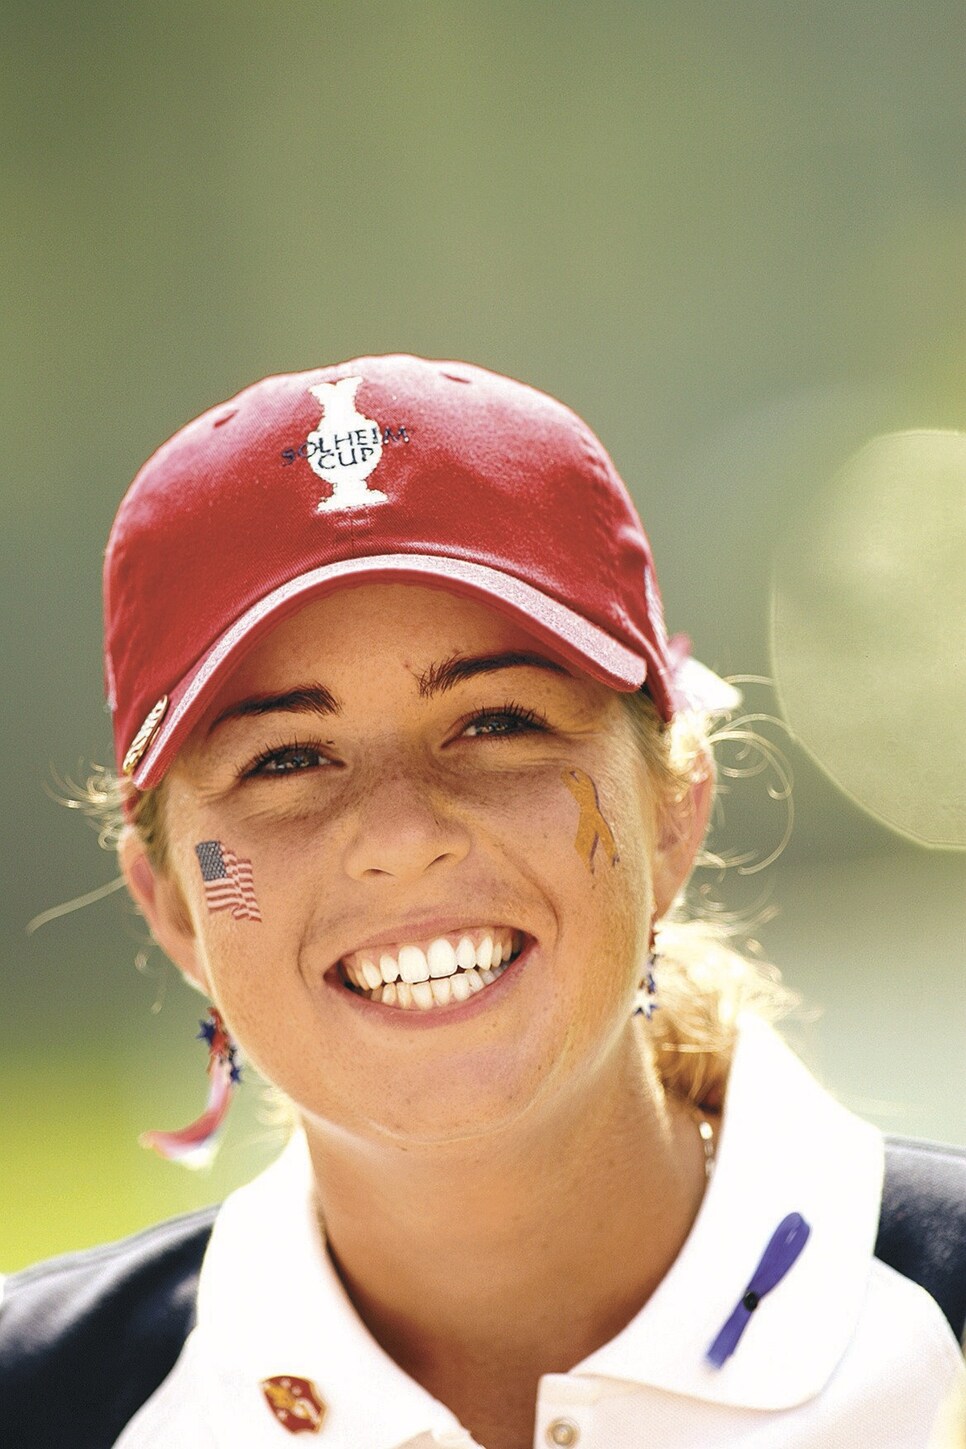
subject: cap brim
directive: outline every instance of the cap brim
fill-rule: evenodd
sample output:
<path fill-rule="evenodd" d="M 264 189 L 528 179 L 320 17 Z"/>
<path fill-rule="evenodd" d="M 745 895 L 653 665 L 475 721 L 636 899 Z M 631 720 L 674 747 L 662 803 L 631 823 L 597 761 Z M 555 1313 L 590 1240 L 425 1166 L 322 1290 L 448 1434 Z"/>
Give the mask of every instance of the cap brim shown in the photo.
<path fill-rule="evenodd" d="M 130 777 L 141 791 L 158 784 L 216 691 L 258 641 L 289 614 L 337 589 L 365 583 L 402 581 L 419 582 L 476 598 L 510 617 L 565 660 L 613 688 L 626 693 L 642 688 L 646 679 L 661 715 L 667 720 L 673 712 L 670 685 L 663 663 L 646 640 L 639 651 L 630 648 L 558 601 L 513 576 L 477 563 L 440 555 L 394 554 L 355 558 L 320 567 L 283 584 L 250 607 L 220 637 L 170 693 L 170 701 L 162 722 Z"/>

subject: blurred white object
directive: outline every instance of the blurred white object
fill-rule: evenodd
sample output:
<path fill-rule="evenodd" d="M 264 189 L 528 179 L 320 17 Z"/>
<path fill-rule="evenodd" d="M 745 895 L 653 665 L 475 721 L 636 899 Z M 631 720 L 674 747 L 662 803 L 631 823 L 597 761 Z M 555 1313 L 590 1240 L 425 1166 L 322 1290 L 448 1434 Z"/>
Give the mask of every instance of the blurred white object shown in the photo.
<path fill-rule="evenodd" d="M 773 568 L 771 622 L 772 669 L 783 713 L 793 733 L 816 762 L 856 803 L 899 833 L 929 845 L 962 848 L 966 846 L 966 433 L 924 430 L 880 435 L 863 448 L 791 523 L 776 552 Z"/>

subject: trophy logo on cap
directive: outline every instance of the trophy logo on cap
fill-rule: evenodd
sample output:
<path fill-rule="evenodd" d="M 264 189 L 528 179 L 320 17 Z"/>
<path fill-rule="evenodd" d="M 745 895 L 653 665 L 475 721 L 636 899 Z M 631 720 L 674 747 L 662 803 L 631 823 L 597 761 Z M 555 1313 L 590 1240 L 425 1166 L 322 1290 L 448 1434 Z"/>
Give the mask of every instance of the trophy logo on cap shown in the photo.
<path fill-rule="evenodd" d="M 355 376 L 315 385 L 308 390 L 323 407 L 323 416 L 317 429 L 308 434 L 306 454 L 310 466 L 317 475 L 331 484 L 334 493 L 318 502 L 318 511 L 370 506 L 373 502 L 388 501 L 387 494 L 367 486 L 367 480 L 381 461 L 383 441 L 380 425 L 358 412 L 354 396 L 362 378 Z"/>

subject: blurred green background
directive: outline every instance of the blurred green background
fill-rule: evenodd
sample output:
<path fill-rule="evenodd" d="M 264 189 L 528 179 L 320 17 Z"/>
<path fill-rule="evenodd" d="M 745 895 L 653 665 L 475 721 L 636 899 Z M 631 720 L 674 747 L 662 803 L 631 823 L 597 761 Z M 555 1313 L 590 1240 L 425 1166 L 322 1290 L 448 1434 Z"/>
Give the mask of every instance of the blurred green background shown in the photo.
<path fill-rule="evenodd" d="M 137 1148 L 139 1130 L 180 1124 L 201 1109 L 204 1053 L 191 1040 L 202 1003 L 179 983 L 119 895 L 25 934 L 35 914 L 110 880 L 113 867 L 83 823 L 52 801 L 53 770 L 76 779 L 110 752 L 101 685 L 99 567 L 114 508 L 141 460 L 180 424 L 262 374 L 393 349 L 472 360 L 529 380 L 566 400 L 600 432 L 633 490 L 654 546 L 670 627 L 690 633 L 697 656 L 722 672 L 772 676 L 770 570 L 843 462 L 875 434 L 915 428 L 966 430 L 966 113 L 963 82 L 966 21 L 960 1 L 769 3 L 286 3 L 7 3 L 2 10 L 3 470 L 5 907 L 2 935 L 0 1269 L 121 1233 L 222 1194 L 272 1154 L 278 1142 L 253 1084 L 242 1098 L 216 1169 L 196 1177 Z M 891 1131 L 966 1143 L 966 856 L 899 835 L 835 786 L 796 740 L 765 724 L 795 773 L 795 825 L 789 844 L 766 870 L 706 877 L 717 899 L 732 910 L 780 909 L 756 934 L 766 955 L 820 1015 L 791 1027 L 790 1038 L 845 1103 Z M 712 844 L 763 863 L 783 838 L 788 808 L 769 795 L 769 772 L 731 784 Z M 927 702 L 891 682 L 896 727 L 913 738 Z M 950 799 L 962 801 L 963 715 L 949 710 Z M 755 683 L 745 693 L 752 712 L 775 713 L 776 689 Z M 941 648 L 943 594 L 917 604 Z M 854 745 L 865 756 L 882 745 L 868 724 Z"/>

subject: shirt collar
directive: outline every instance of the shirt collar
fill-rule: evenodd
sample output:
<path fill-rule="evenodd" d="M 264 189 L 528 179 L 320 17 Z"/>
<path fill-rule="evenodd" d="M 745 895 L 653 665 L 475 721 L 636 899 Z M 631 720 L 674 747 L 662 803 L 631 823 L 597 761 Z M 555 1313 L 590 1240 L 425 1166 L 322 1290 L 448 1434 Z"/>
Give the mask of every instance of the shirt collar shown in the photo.
<path fill-rule="evenodd" d="M 755 1017 L 743 1019 L 730 1075 L 713 1176 L 692 1229 L 674 1264 L 642 1311 L 613 1339 L 574 1367 L 570 1372 L 630 1380 L 716 1403 L 760 1409 L 788 1408 L 806 1401 L 823 1389 L 849 1345 L 862 1308 L 877 1234 L 884 1162 L 883 1140 L 878 1130 L 850 1113 L 823 1090 L 775 1032 Z M 755 1311 L 732 1357 L 718 1370 L 707 1363 L 704 1354 L 742 1296 L 775 1229 L 790 1212 L 800 1213 L 812 1230 L 799 1259 Z"/>
<path fill-rule="evenodd" d="M 776 1034 L 754 1017 L 741 1022 L 717 1147 L 715 1171 L 688 1239 L 653 1297 L 619 1334 L 571 1369 L 570 1374 L 617 1379 L 717 1403 L 761 1409 L 791 1408 L 820 1392 L 845 1352 L 860 1313 L 873 1253 L 881 1194 L 883 1146 L 879 1131 L 849 1113 L 820 1087 Z M 200 1273 L 195 1350 L 223 1383 L 218 1398 L 218 1441 L 240 1447 L 278 1444 L 277 1428 L 266 1409 L 263 1434 L 254 1428 L 251 1394 L 265 1378 L 290 1373 L 314 1381 L 327 1407 L 324 1442 L 332 1449 L 365 1444 L 373 1449 L 398 1449 L 411 1443 L 473 1444 L 452 1412 L 401 1370 L 370 1334 L 354 1308 L 325 1249 L 314 1210 L 311 1165 L 304 1135 L 298 1132 L 275 1163 L 256 1180 L 232 1194 L 219 1212 Z M 706 1364 L 705 1351 L 737 1304 L 776 1226 L 790 1212 L 800 1212 L 812 1230 L 800 1258 L 752 1316 L 736 1350 L 720 1370 Z"/>
<path fill-rule="evenodd" d="M 416 1436 L 459 1432 L 461 1424 L 452 1412 L 407 1375 L 372 1337 L 348 1297 L 325 1248 L 315 1211 L 311 1162 L 304 1133 L 298 1131 L 273 1164 L 254 1181 L 228 1196 L 216 1219 L 200 1273 L 194 1351 L 220 1382 L 221 1391 L 213 1398 L 212 1426 L 218 1442 L 244 1449 L 280 1444 L 278 1430 L 268 1410 L 253 1408 L 252 1395 L 264 1379 L 294 1374 L 315 1384 L 326 1407 L 323 1442 L 331 1449 L 399 1449 Z M 456 1443 L 473 1443 L 457 1433 Z"/>

